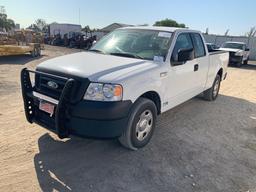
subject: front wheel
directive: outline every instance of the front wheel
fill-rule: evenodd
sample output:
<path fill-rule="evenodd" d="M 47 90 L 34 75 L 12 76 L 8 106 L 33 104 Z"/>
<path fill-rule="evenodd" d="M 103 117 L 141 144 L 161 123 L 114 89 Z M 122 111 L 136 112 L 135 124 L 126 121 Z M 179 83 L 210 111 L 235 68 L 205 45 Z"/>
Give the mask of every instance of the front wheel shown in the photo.
<path fill-rule="evenodd" d="M 213 101 L 216 100 L 216 99 L 218 96 L 219 91 L 220 87 L 221 79 L 220 75 L 217 75 L 212 86 L 212 87 L 205 91 L 204 92 L 204 99 L 209 101 Z"/>
<path fill-rule="evenodd" d="M 156 106 L 153 101 L 150 100 L 145 98 L 139 98 L 135 103 L 133 107 L 132 108 L 129 118 L 128 126 L 123 134 L 119 139 L 119 142 L 125 147 L 132 150 L 136 150 L 143 147 L 148 144 L 153 134 L 154 128 L 155 130 L 157 111 Z"/>

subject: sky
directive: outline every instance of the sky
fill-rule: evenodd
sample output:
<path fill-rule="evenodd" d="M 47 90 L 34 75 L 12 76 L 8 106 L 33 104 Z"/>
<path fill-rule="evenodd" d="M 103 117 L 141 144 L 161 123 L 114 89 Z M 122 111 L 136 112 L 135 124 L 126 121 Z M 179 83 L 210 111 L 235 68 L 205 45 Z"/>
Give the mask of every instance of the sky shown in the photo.
<path fill-rule="evenodd" d="M 64 23 L 80 24 L 83 26 L 88 25 L 92 28 L 102 28 L 112 23 L 116 22 L 135 25 L 142 24 L 146 24 L 153 25 L 155 21 L 167 18 L 173 19 L 180 23 L 183 23 L 191 29 L 201 30 L 201 31 L 205 32 L 206 28 L 209 28 L 209 33 L 214 34 L 224 34 L 227 29 L 230 30 L 229 35 L 243 35 L 250 30 L 251 27 L 256 26 L 256 0 L 181 0 L 108 0 L 25 0 L 0 0 L 0 6 L 5 6 L 6 12 L 9 18 L 13 19 L 23 27 L 27 27 L 39 18 L 45 19 L 47 23 L 55 22 Z M 79 17 L 79 9 L 80 11 L 80 20 Z"/>

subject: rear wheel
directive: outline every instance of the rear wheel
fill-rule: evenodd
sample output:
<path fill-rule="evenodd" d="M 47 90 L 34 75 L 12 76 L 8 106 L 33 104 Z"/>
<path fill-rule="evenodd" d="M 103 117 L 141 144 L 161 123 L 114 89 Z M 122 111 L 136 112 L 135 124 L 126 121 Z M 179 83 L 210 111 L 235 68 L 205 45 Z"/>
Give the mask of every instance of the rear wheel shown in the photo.
<path fill-rule="evenodd" d="M 144 98 L 139 98 L 135 103 L 131 111 L 127 128 L 123 134 L 119 139 L 119 141 L 123 146 L 132 150 L 136 150 L 143 147 L 148 144 L 153 134 L 153 132 L 155 128 L 157 112 L 156 106 L 155 106 L 154 102 L 148 99 Z"/>
<path fill-rule="evenodd" d="M 218 96 L 219 91 L 220 87 L 221 80 L 220 75 L 217 75 L 211 88 L 205 91 L 204 92 L 204 99 L 209 101 L 213 101 L 216 100 L 216 99 Z"/>

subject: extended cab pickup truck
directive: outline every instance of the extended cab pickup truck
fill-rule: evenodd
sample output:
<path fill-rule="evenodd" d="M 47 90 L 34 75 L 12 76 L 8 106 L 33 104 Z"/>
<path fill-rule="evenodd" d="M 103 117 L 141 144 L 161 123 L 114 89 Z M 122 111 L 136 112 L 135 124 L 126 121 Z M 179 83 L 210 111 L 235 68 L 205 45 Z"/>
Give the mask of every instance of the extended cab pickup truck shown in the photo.
<path fill-rule="evenodd" d="M 90 51 L 77 53 L 59 57 L 46 61 L 38 65 L 34 72 L 25 68 L 21 72 L 21 82 L 26 118 L 30 123 L 34 122 L 54 132 L 62 139 L 73 135 L 96 138 L 118 138 L 121 144 L 130 149 L 135 150 L 144 146 L 149 142 L 155 129 L 157 116 L 203 92 L 205 100 L 213 101 L 217 98 L 221 82 L 226 77 L 229 54 L 221 51 L 208 52 L 202 33 L 193 30 L 163 27 L 129 27 L 116 30 L 104 37 L 92 47 Z"/>

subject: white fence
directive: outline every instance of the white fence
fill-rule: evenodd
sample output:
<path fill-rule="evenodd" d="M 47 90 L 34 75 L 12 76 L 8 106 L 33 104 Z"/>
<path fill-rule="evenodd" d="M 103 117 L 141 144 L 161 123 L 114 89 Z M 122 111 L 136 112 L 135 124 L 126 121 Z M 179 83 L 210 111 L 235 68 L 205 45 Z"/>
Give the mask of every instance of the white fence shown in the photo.
<path fill-rule="evenodd" d="M 252 60 L 256 60 L 256 37 L 251 37 L 251 38 L 240 36 L 242 37 L 236 36 L 224 36 L 212 35 L 208 35 L 204 34 L 204 37 L 207 43 L 213 43 L 219 46 L 221 46 L 224 42 L 229 41 L 243 42 L 247 44 L 247 46 L 250 50 L 250 54 L 249 58 Z"/>

